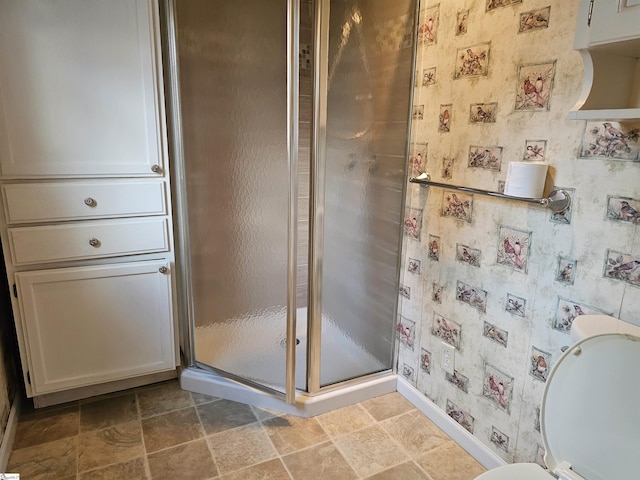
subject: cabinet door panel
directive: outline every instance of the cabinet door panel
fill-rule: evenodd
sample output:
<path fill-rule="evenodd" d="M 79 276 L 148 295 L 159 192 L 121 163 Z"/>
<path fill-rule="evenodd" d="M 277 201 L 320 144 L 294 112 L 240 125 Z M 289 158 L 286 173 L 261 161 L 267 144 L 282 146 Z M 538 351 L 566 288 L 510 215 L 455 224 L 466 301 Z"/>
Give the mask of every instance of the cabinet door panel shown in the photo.
<path fill-rule="evenodd" d="M 0 64 L 12 67 L 0 69 L 0 165 L 1 175 L 11 177 L 60 176 L 138 175 L 159 176 L 150 169 L 157 164 L 161 173 L 163 164 L 161 114 L 160 73 L 157 66 L 155 46 L 156 28 L 154 4 L 151 0 L 28 0 L 0 0 Z"/>
<path fill-rule="evenodd" d="M 33 392 L 36 395 L 162 371 L 175 368 L 175 356 L 170 289 L 170 275 L 158 272 L 165 262 L 138 262 L 126 264 L 36 271 L 15 273 L 30 365 L 30 374 Z"/>
<path fill-rule="evenodd" d="M 148 181 L 105 180 L 96 182 L 86 181 L 54 182 L 19 184 L 6 184 L 1 186 L 5 215 L 8 224 L 104 218 L 123 216 L 161 215 L 166 213 L 166 202 L 164 190 L 164 182 Z"/>
<path fill-rule="evenodd" d="M 137 219 L 109 220 L 26 227 L 8 228 L 8 235 L 12 262 L 15 266 L 96 258 L 100 258 L 167 251 L 169 247 L 167 220 L 161 216 Z"/>
<path fill-rule="evenodd" d="M 637 39 L 640 35 L 640 3 L 636 0 L 622 0 L 620 3 L 616 1 L 599 0 L 594 2 L 591 20 L 591 24 L 589 28 L 589 44 L 594 45 Z M 634 49 L 629 50 L 629 54 L 638 58 L 640 55 L 640 47 L 636 44 Z"/>

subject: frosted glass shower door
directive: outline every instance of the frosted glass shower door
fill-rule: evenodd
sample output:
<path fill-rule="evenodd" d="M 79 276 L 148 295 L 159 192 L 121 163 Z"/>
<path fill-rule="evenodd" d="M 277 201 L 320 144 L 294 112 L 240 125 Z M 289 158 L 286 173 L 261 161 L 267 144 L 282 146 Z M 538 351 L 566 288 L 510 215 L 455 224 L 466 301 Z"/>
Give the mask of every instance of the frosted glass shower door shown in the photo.
<path fill-rule="evenodd" d="M 398 284 L 402 208 L 404 195 L 406 150 L 408 143 L 413 67 L 416 0 L 322 0 L 325 4 L 318 29 L 328 29 L 328 35 L 320 49 L 327 45 L 326 59 L 320 60 L 317 75 L 324 76 L 325 89 L 319 88 L 320 94 L 326 93 L 326 112 L 317 116 L 317 122 L 326 124 L 326 138 L 317 138 L 324 146 L 317 158 L 316 175 L 319 180 L 316 202 L 324 206 L 323 218 L 316 217 L 316 257 L 321 255 L 320 288 L 315 287 L 322 318 L 322 335 L 320 353 L 320 387 L 391 368 Z"/>
<path fill-rule="evenodd" d="M 288 257 L 290 169 L 288 151 L 287 58 L 288 0 L 245 0 L 241 2 L 222 0 L 176 0 L 174 3 L 184 167 L 188 237 L 187 248 L 190 260 L 192 333 L 195 362 L 284 393 L 285 387 Z"/>

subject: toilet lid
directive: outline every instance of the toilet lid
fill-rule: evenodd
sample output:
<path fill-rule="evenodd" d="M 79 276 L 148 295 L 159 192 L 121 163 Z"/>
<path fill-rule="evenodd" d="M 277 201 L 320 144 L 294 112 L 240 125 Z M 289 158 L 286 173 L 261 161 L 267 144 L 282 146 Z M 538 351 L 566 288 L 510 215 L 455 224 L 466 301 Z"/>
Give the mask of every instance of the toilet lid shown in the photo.
<path fill-rule="evenodd" d="M 562 462 L 569 463 L 573 471 L 588 480 L 626 480 L 640 477 L 640 337 L 623 334 L 604 334 L 586 338 L 571 346 L 560 358 L 551 371 L 546 383 L 541 410 L 541 431 L 546 452 L 545 462 L 551 471 L 555 471 Z"/>

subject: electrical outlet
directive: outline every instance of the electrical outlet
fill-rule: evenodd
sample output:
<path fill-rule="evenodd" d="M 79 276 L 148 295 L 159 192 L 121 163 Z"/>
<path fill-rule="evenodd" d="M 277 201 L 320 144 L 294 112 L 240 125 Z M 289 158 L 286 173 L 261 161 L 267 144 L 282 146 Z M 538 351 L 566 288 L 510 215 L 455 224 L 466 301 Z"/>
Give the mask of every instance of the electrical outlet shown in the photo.
<path fill-rule="evenodd" d="M 455 348 L 451 345 L 442 341 L 442 354 L 441 365 L 444 371 L 452 375 L 454 374 L 454 370 L 455 364 L 454 365 Z"/>

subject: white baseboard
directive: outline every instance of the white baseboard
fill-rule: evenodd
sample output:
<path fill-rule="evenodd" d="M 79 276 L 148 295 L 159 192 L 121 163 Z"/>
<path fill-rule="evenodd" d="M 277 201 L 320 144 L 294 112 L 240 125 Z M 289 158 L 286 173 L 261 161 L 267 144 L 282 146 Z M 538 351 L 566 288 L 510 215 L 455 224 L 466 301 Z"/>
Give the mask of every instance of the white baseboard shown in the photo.
<path fill-rule="evenodd" d="M 16 395 L 12 405 L 5 430 L 2 439 L 0 446 L 0 472 L 7 472 L 7 466 L 12 449 L 17 427 L 21 399 L 20 395 Z"/>
<path fill-rule="evenodd" d="M 507 463 L 455 421 L 417 389 L 403 378 L 399 377 L 397 384 L 397 391 L 412 404 L 448 435 L 458 444 L 486 468 L 491 469 L 508 464 Z"/>

